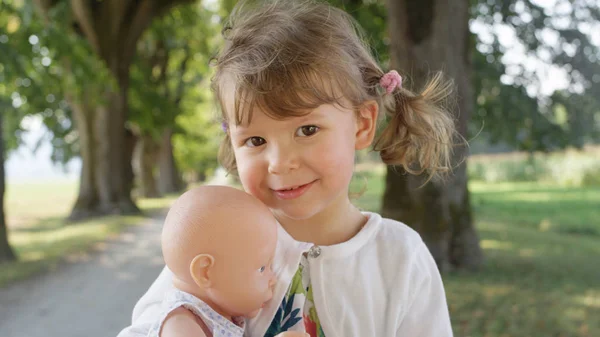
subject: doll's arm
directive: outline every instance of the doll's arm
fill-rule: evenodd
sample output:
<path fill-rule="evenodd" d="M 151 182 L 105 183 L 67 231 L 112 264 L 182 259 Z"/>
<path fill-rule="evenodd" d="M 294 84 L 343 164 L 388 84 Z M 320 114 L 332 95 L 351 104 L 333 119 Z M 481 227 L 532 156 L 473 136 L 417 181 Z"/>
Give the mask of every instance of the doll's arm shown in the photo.
<path fill-rule="evenodd" d="M 172 273 L 166 266 L 157 278 L 147 291 L 136 304 L 133 310 L 132 319 L 132 324 L 124 329 L 119 333 L 118 337 L 145 337 L 154 323 L 159 320 L 162 299 L 164 294 L 168 292 L 174 288 L 172 284 Z"/>
<path fill-rule="evenodd" d="M 174 310 L 165 320 L 159 335 L 159 337 L 206 337 L 207 335 L 197 317 L 187 309 L 181 307 Z"/>
<path fill-rule="evenodd" d="M 410 276 L 412 284 L 411 286 L 414 290 L 411 299 L 395 336 L 447 337 L 453 336 L 445 293 L 441 277 L 435 262 L 428 249 L 423 242 L 415 253 L 414 266 Z"/>

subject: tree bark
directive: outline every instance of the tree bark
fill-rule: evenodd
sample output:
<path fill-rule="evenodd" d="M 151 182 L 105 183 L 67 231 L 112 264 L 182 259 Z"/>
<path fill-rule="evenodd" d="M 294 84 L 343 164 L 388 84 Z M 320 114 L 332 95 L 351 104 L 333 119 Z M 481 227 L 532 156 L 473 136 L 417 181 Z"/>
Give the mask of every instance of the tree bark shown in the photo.
<path fill-rule="evenodd" d="M 3 120 L 3 115 L 4 114 L 0 113 L 0 181 L 0 263 L 16 260 L 16 257 L 8 241 L 8 235 L 7 224 L 5 219 L 4 206 L 5 182 L 5 174 L 4 165 L 5 161 L 4 152 L 4 139 L 3 133 L 4 129 Z"/>
<path fill-rule="evenodd" d="M 150 135 L 140 137 L 134 152 L 134 168 L 135 174 L 138 178 L 138 182 L 140 190 L 139 194 L 147 198 L 155 198 L 160 195 L 158 191 L 154 172 L 157 160 L 159 148 L 159 145 Z"/>
<path fill-rule="evenodd" d="M 92 108 L 85 104 L 86 99 L 77 100 L 69 96 L 68 100 L 73 112 L 74 123 L 79 135 L 80 155 L 82 162 L 78 197 L 72 210 L 70 217 L 72 219 L 78 219 L 100 214 L 98 207 L 100 198 L 96 184 L 96 169 L 96 158 L 98 158 L 96 151 L 96 146 L 94 126 L 95 122 L 95 113 Z"/>
<path fill-rule="evenodd" d="M 90 93 L 83 90 L 84 94 L 76 99 L 69 95 L 68 101 L 74 113 L 74 121 L 79 134 L 80 148 L 80 155 L 82 159 L 82 168 L 80 176 L 79 194 L 71 213 L 70 219 L 77 219 L 106 214 L 128 214 L 140 212 L 132 200 L 130 194 L 133 178 L 131 166 L 131 160 L 135 138 L 125 129 L 117 126 L 118 121 L 110 121 L 116 115 L 110 107 L 110 103 L 106 105 L 95 102 L 89 97 L 99 93 Z M 104 94 L 113 98 L 113 93 L 109 91 Z"/>
<path fill-rule="evenodd" d="M 175 161 L 173 154 L 172 137 L 173 133 L 172 128 L 168 128 L 163 131 L 158 162 L 159 168 L 159 172 L 158 187 L 161 194 L 177 193 L 183 189 L 183 182 Z"/>
<path fill-rule="evenodd" d="M 432 71 L 442 70 L 455 81 L 457 92 L 457 105 L 454 111 L 459 133 L 466 138 L 467 122 L 473 108 L 473 97 L 471 75 L 471 55 L 472 47 L 469 41 L 469 0 L 457 1 L 431 0 L 424 1 L 388 0 L 390 39 L 391 37 L 391 60 L 393 66 L 411 75 L 412 87 L 417 89 L 423 86 Z M 452 176 L 444 183 L 432 181 L 420 189 L 426 177 L 398 173 L 395 168 L 387 167 L 386 190 L 383 197 L 382 212 L 384 216 L 402 221 L 413 227 L 420 233 L 442 271 L 447 270 L 451 267 L 473 269 L 479 267 L 483 259 L 478 236 L 474 228 L 467 184 L 466 158 L 468 154 L 467 146 L 457 146 L 454 151 L 453 160 L 456 166 Z"/>

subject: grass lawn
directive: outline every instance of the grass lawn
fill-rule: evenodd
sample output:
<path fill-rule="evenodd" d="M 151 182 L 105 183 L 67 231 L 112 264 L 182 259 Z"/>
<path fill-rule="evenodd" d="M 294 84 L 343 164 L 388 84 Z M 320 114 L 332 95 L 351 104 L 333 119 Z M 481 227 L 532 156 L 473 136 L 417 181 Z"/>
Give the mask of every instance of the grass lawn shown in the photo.
<path fill-rule="evenodd" d="M 90 246 L 122 231 L 126 226 L 140 224 L 145 220 L 145 216 L 109 216 L 86 221 L 66 223 L 65 219 L 75 201 L 77 190 L 77 182 L 59 181 L 55 182 L 8 184 L 6 193 L 5 206 L 9 235 L 9 242 L 18 255 L 18 262 L 3 264 L 0 276 L 0 287 L 7 284 L 26 278 L 38 272 L 53 269 L 62 258 L 68 258 L 89 250 Z M 147 217 L 160 209 L 165 209 L 175 197 L 168 197 L 160 199 L 140 199 L 137 203 Z"/>
<path fill-rule="evenodd" d="M 455 336 L 459 337 L 528 336 L 600 336 L 600 187 L 589 188 L 561 187 L 536 183 L 482 183 L 472 182 L 470 186 L 477 228 L 486 260 L 485 267 L 478 273 L 459 272 L 443 275 Z M 366 210 L 378 210 L 384 185 L 382 175 L 370 176 L 366 193 L 355 202 Z M 361 186 L 361 178 L 355 180 L 355 186 Z"/>

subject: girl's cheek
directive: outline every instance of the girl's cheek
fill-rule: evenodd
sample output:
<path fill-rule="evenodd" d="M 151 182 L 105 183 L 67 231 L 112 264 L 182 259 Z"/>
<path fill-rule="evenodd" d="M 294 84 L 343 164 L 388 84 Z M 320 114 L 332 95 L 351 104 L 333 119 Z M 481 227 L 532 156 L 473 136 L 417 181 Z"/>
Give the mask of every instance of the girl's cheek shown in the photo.
<path fill-rule="evenodd" d="M 238 166 L 238 172 L 240 180 L 245 190 L 249 193 L 256 196 L 255 192 L 256 193 L 260 184 L 262 178 L 267 172 L 263 172 L 262 168 L 257 161 L 245 156 L 241 155 L 236 158 Z"/>
<path fill-rule="evenodd" d="M 264 203 L 264 200 L 262 200 L 261 196 L 258 189 L 256 187 L 252 186 L 247 186 L 249 187 L 245 187 L 246 192 L 250 194 L 258 199 Z"/>
<path fill-rule="evenodd" d="M 240 181 L 245 191 L 250 194 L 260 199 L 259 190 L 258 185 L 259 187 L 259 182 L 257 177 L 250 172 L 244 170 L 238 166 L 238 170 Z"/>

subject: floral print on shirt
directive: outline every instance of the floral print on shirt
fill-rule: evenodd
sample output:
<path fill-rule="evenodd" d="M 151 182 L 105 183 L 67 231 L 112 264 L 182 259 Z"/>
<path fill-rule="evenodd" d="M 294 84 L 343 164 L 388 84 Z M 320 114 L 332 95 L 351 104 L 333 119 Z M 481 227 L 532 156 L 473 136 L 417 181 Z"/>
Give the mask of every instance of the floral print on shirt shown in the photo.
<path fill-rule="evenodd" d="M 273 337 L 282 332 L 287 331 L 305 331 L 312 337 L 325 337 L 314 304 L 314 300 L 309 271 L 307 255 L 303 255 L 299 266 L 293 278 L 287 293 L 282 302 L 265 336 L 266 337 Z"/>

